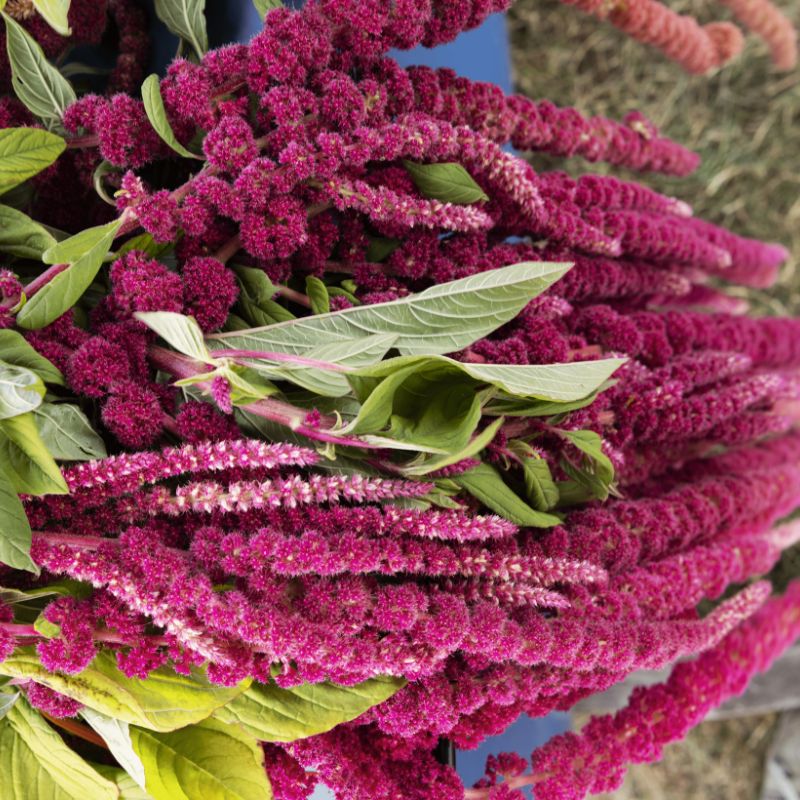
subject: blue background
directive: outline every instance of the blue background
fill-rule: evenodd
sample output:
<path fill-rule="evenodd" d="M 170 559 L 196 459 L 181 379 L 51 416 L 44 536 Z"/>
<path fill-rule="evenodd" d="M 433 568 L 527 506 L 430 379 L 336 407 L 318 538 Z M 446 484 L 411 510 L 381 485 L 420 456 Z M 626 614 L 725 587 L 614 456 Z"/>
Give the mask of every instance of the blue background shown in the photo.
<path fill-rule="evenodd" d="M 508 92 L 512 89 L 509 46 L 504 15 L 493 15 L 480 28 L 463 34 L 453 43 L 433 49 L 420 48 L 410 51 L 391 54 L 403 65 L 426 64 L 432 67 L 449 67 L 472 79 L 493 82 Z M 567 714 L 555 713 L 544 718 L 534 719 L 524 716 L 500 736 L 493 737 L 475 751 L 459 751 L 457 755 L 457 770 L 468 787 L 483 775 L 485 760 L 488 755 L 504 751 L 517 752 L 526 757 L 537 747 L 554 735 L 568 729 L 569 719 Z M 216 46 L 235 41 L 245 42 L 261 29 L 261 21 L 250 0 L 208 0 L 208 28 L 211 46 Z M 159 24 L 152 13 L 154 45 L 152 71 L 162 72 L 177 51 L 177 40 Z M 332 797 L 328 791 L 320 789 L 313 796 L 314 800 Z"/>

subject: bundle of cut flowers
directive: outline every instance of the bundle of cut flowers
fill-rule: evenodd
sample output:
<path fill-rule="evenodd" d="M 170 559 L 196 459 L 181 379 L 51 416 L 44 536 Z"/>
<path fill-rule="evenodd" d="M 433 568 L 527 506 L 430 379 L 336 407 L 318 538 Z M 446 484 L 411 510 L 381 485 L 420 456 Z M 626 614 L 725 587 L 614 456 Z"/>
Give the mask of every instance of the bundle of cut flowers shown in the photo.
<path fill-rule="evenodd" d="M 78 94 L 7 1 L 4 17 L 14 96 L 4 97 L 0 150 L 0 451 L 0 796 L 78 798 L 306 798 L 320 782 L 342 800 L 515 800 L 531 785 L 537 799 L 576 798 L 619 786 L 628 763 L 649 761 L 767 666 L 800 634 L 800 583 L 777 597 L 765 576 L 800 531 L 787 517 L 800 502 L 800 321 L 753 317 L 723 286 L 768 287 L 787 253 L 695 218 L 687 203 L 621 178 L 537 172 L 503 146 L 683 176 L 698 160 L 635 112 L 621 123 L 513 95 L 443 70 L 399 67 L 388 50 L 447 42 L 508 2 L 314 0 L 298 12 L 261 2 L 265 29 L 249 43 L 208 51 L 202 1 L 159 0 L 155 11 L 184 44 L 163 80 L 150 75 L 138 93 Z M 464 788 L 447 756 L 453 747 L 472 749 L 525 713 L 539 717 L 615 684 L 634 671 L 677 664 L 668 682 L 636 692 L 625 709 L 534 751 L 531 762 L 512 754 L 490 759 L 484 780 Z M 66 25 L 80 4 L 33 2 L 33 15 L 46 8 Z"/>
<path fill-rule="evenodd" d="M 734 22 L 716 21 L 702 24 L 692 15 L 678 13 L 660 0 L 560 0 L 565 4 L 607 21 L 635 40 L 655 48 L 693 74 L 703 74 L 723 66 L 741 53 L 745 43 L 742 31 Z M 796 66 L 798 57 L 797 32 L 791 21 L 772 0 L 718 0 L 719 4 L 729 10 L 737 22 L 763 40 L 769 50 L 772 62 L 778 70 L 791 70 Z"/>

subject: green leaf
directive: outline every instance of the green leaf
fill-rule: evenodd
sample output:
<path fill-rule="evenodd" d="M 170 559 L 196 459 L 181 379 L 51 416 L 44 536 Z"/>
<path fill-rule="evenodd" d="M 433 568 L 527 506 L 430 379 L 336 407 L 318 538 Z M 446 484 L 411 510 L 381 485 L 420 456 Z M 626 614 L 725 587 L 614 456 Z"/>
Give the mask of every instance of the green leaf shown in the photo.
<path fill-rule="evenodd" d="M 33 5 L 36 10 L 55 31 L 61 35 L 66 37 L 72 34 L 68 20 L 68 16 L 71 0 L 32 0 Z"/>
<path fill-rule="evenodd" d="M 382 364 L 391 364 L 394 359 L 360 372 L 389 374 L 379 382 L 354 380 L 353 385 L 362 406 L 355 421 L 345 429 L 348 433 L 363 434 L 381 434 L 403 442 L 433 448 L 440 453 L 452 453 L 465 447 L 481 419 L 481 399 L 475 383 L 456 366 L 414 358 L 410 364 L 395 371 L 381 370 Z"/>
<path fill-rule="evenodd" d="M 522 461 L 522 465 L 526 489 L 527 498 L 534 508 L 543 511 L 549 511 L 557 506 L 560 498 L 558 487 L 553 479 L 548 463 L 545 459 L 538 457 L 529 457 Z"/>
<path fill-rule="evenodd" d="M 311 309 L 313 314 L 325 314 L 330 312 L 330 296 L 327 288 L 323 281 L 313 275 L 306 278 L 306 292 L 311 303 Z"/>
<path fill-rule="evenodd" d="M 151 124 L 162 140 L 174 151 L 183 157 L 196 159 L 200 157 L 185 148 L 178 140 L 170 125 L 160 90 L 160 80 L 157 74 L 152 74 L 144 82 L 141 89 L 145 110 Z"/>
<path fill-rule="evenodd" d="M 23 505 L 14 487 L 1 465 L 0 467 L 0 562 L 12 568 L 38 573 L 38 568 L 30 556 L 32 533 Z"/>
<path fill-rule="evenodd" d="M 158 259 L 175 247 L 174 242 L 162 243 L 156 243 L 151 234 L 147 233 L 143 233 L 133 237 L 120 246 L 116 252 L 116 257 L 120 257 L 134 250 L 140 251 L 153 258 Z"/>
<path fill-rule="evenodd" d="M 236 275 L 240 286 L 240 293 L 237 308 L 250 325 L 269 325 L 296 319 L 295 315 L 273 300 L 276 290 L 264 271 L 256 268 L 233 264 L 232 268 Z"/>
<path fill-rule="evenodd" d="M 60 371 L 48 360 L 39 354 L 24 338 L 20 333 L 10 330 L 0 330 L 0 360 L 35 372 L 44 382 L 64 386 L 64 378 Z"/>
<path fill-rule="evenodd" d="M 70 697 L 110 717 L 155 731 L 166 732 L 199 722 L 243 692 L 250 685 L 248 680 L 231 688 L 211 684 L 200 670 L 194 669 L 190 676 L 182 676 L 169 667 L 158 668 L 144 680 L 126 677 L 117 667 L 114 655 L 107 651 L 101 651 L 86 669 L 75 676 L 49 672 L 40 662 L 33 647 L 20 647 L 11 656 L 0 664 L 0 674 L 33 680 Z"/>
<path fill-rule="evenodd" d="M 114 784 L 104 778 L 64 743 L 62 739 L 28 703 L 21 697 L 0 723 L 0 796 L 5 800 L 117 800 L 118 792 Z"/>
<path fill-rule="evenodd" d="M 119 175 L 120 170 L 109 161 L 103 160 L 97 166 L 93 172 L 92 180 L 94 188 L 98 196 L 106 203 L 116 208 L 116 201 L 109 194 L 104 183 L 104 179 L 107 175 L 114 174 Z"/>
<path fill-rule="evenodd" d="M 477 435 L 472 438 L 462 449 L 447 455 L 438 456 L 425 460 L 418 464 L 402 468 L 402 474 L 409 476 L 422 476 L 451 465 L 459 461 L 476 456 L 491 443 L 504 422 L 504 418 L 498 418 Z"/>
<path fill-rule="evenodd" d="M 15 692 L 10 694 L 0 693 L 0 721 L 5 717 L 21 696 L 19 692 Z"/>
<path fill-rule="evenodd" d="M 402 354 L 437 354 L 459 351 L 513 319 L 531 299 L 539 295 L 566 273 L 571 265 L 531 262 L 489 271 L 460 280 L 434 286 L 418 294 L 387 303 L 361 306 L 327 314 L 310 316 L 261 328 L 209 336 L 209 346 L 254 350 L 261 349 L 305 355 L 310 350 L 321 345 L 378 334 L 392 334 L 398 337 L 395 345 Z"/>
<path fill-rule="evenodd" d="M 377 335 L 364 338 L 329 344 L 308 351 L 303 357 L 345 368 L 361 369 L 378 363 L 395 344 L 396 337 L 392 335 Z M 263 361 L 255 361 L 250 362 L 254 368 L 278 379 L 288 380 L 316 394 L 328 397 L 341 397 L 350 393 L 351 387 L 344 373 L 326 369 L 304 366 L 292 367 L 283 365 L 279 362 L 270 362 L 267 367 Z"/>
<path fill-rule="evenodd" d="M 547 528 L 560 524 L 561 519 L 556 516 L 538 511 L 527 504 L 507 486 L 499 472 L 489 464 L 481 464 L 472 469 L 451 479 L 475 497 L 491 510 L 519 526 Z"/>
<path fill-rule="evenodd" d="M 6 205 L 0 205 L 0 251 L 21 258 L 39 260 L 44 252 L 57 243 L 48 231 L 25 214 L 18 210 Z"/>
<path fill-rule="evenodd" d="M 264 763 L 264 753 L 258 742 L 236 726 L 226 724 L 215 719 L 208 720 L 170 733 L 156 733 L 133 727 L 130 731 L 131 742 L 144 767 L 147 791 L 156 800 L 269 800 L 272 794 Z"/>
<path fill-rule="evenodd" d="M 214 716 L 224 722 L 237 724 L 261 741 L 290 742 L 328 731 L 337 725 L 357 718 L 372 707 L 385 701 L 406 685 L 403 679 L 391 677 L 377 677 L 353 686 L 345 687 L 330 683 L 310 684 L 284 689 L 274 684 L 254 684 L 244 693 L 216 712 Z"/>
<path fill-rule="evenodd" d="M 65 141 L 60 137 L 47 131 L 31 128 L 7 128 L 0 131 L 0 194 L 7 192 L 53 164 L 66 147 Z"/>
<path fill-rule="evenodd" d="M 383 361 L 376 365 L 348 373 L 348 379 L 359 397 L 365 396 L 378 381 L 385 380 L 403 369 L 467 376 L 476 384 L 488 384 L 518 398 L 535 398 L 560 403 L 568 403 L 581 400 L 594 392 L 621 366 L 625 363 L 625 359 L 608 359 L 597 361 L 544 365 L 502 365 L 476 364 L 457 361 L 443 356 L 426 356 L 401 357 Z"/>
<path fill-rule="evenodd" d="M 72 596 L 84 599 L 92 594 L 92 589 L 90 585 L 69 579 L 65 579 L 50 583 L 45 586 L 24 590 L 0 587 L 0 602 L 10 605 L 24 604 L 42 598 L 50 597 L 54 595 L 63 596 Z"/>
<path fill-rule="evenodd" d="M 611 380 L 600 386 L 598 390 L 583 398 L 572 402 L 529 400 L 502 394 L 496 395 L 484 409 L 484 413 L 494 415 L 517 417 L 551 417 L 564 414 L 591 405 L 600 393 L 613 383 Z"/>
<path fill-rule="evenodd" d="M 105 225 L 88 228 L 57 243 L 43 254 L 43 261 L 48 264 L 59 264 L 63 263 L 74 264 L 106 240 L 111 230 L 115 234 L 120 224 L 118 220 Z M 108 250 L 102 255 L 105 256 Z"/>
<path fill-rule="evenodd" d="M 231 389 L 231 403 L 236 406 L 247 406 L 263 398 L 277 393 L 279 389 L 270 382 L 265 380 L 254 370 L 237 365 L 215 371 L 227 380 Z"/>
<path fill-rule="evenodd" d="M 12 72 L 12 85 L 17 96 L 33 115 L 39 118 L 49 127 L 60 125 L 65 109 L 76 100 L 76 95 L 71 85 L 46 58 L 41 47 L 21 25 L 4 13 L 6 28 L 8 56 Z"/>
<path fill-rule="evenodd" d="M 69 267 L 51 280 L 31 298 L 17 315 L 17 325 L 27 329 L 39 329 L 49 324 L 75 305 L 94 280 L 121 224 L 121 219 L 108 224 L 89 229 L 56 245 L 45 253 L 44 258 L 57 258 L 52 263 L 70 263 Z"/>
<path fill-rule="evenodd" d="M 401 246 L 402 242 L 400 240 L 381 237 L 372 237 L 366 254 L 366 261 L 373 263 L 379 263 L 383 261 L 397 249 Z"/>
<path fill-rule="evenodd" d="M 403 164 L 409 173 L 417 188 L 425 197 L 453 204 L 466 205 L 490 199 L 461 164 L 453 163 L 418 164 L 404 159 Z"/>
<path fill-rule="evenodd" d="M 573 431 L 560 429 L 553 429 L 559 436 L 572 444 L 587 457 L 588 464 L 585 469 L 581 469 L 567 461 L 563 462 L 563 467 L 573 479 L 589 488 L 598 499 L 605 500 L 609 494 L 609 488 L 614 481 L 615 471 L 612 463 L 602 449 L 602 439 L 596 432 L 588 430 Z"/>
<path fill-rule="evenodd" d="M 0 463 L 17 492 L 34 495 L 57 494 L 68 494 L 68 488 L 56 463 L 39 435 L 33 415 L 29 413 L 0 421 Z"/>
<path fill-rule="evenodd" d="M 34 412 L 36 424 L 43 442 L 53 457 L 58 460 L 73 461 L 83 461 L 99 458 L 105 458 L 107 454 L 103 439 L 94 431 L 89 421 L 82 411 L 76 405 L 45 403 Z"/>
<path fill-rule="evenodd" d="M 145 771 L 141 760 L 133 748 L 130 733 L 130 725 L 126 722 L 112 718 L 90 708 L 84 708 L 80 713 L 82 718 L 89 724 L 92 729 L 102 737 L 117 762 L 136 785 L 144 790 L 145 784 Z"/>
<path fill-rule="evenodd" d="M 40 377 L 31 370 L 4 362 L 0 360 L 0 420 L 8 419 L 32 411 L 41 405 L 46 390 Z"/>
<path fill-rule="evenodd" d="M 119 800 L 153 800 L 152 796 L 137 784 L 124 770 L 106 765 L 96 764 L 92 764 L 98 773 L 115 784 L 119 792 Z"/>
<path fill-rule="evenodd" d="M 213 365 L 217 362 L 212 357 L 205 343 L 202 330 L 194 318 L 173 312 L 138 312 L 133 315 L 157 334 L 179 352 L 204 363 Z"/>
<path fill-rule="evenodd" d="M 253 4 L 262 20 L 263 21 L 268 11 L 274 9 L 284 7 L 284 4 L 279 0 L 253 0 Z"/>
<path fill-rule="evenodd" d="M 155 10 L 158 17 L 167 27 L 174 34 L 190 43 L 199 57 L 203 56 L 208 49 L 208 40 L 205 15 L 205 0 L 155 0 Z"/>

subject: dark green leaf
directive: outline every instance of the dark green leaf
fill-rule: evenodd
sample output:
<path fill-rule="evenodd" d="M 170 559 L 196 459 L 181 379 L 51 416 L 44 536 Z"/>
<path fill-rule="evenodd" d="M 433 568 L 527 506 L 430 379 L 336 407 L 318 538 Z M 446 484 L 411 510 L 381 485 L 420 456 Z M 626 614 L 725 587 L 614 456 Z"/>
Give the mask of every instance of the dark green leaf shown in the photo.
<path fill-rule="evenodd" d="M 276 292 L 274 287 L 264 271 L 256 268 L 239 265 L 234 265 L 232 268 L 236 275 L 240 286 L 240 294 L 237 308 L 250 325 L 270 325 L 295 319 L 295 315 L 290 312 L 272 299 Z"/>
<path fill-rule="evenodd" d="M 191 676 L 180 675 L 170 667 L 163 667 L 151 672 L 147 679 L 128 678 L 118 669 L 114 653 L 102 650 L 85 670 L 74 676 L 50 672 L 41 663 L 33 647 L 20 647 L 7 659 L 0 663 L 0 674 L 33 680 L 70 697 L 110 717 L 155 731 L 166 732 L 199 722 L 243 692 L 249 685 L 249 680 L 230 688 L 211 684 L 199 670 L 193 669 Z"/>
<path fill-rule="evenodd" d="M 165 23 L 171 32 L 190 43 L 199 57 L 203 56 L 208 49 L 208 40 L 206 28 L 205 9 L 205 0 L 155 0 L 155 11 L 160 20 Z"/>
<path fill-rule="evenodd" d="M 30 556 L 30 550 L 32 539 L 32 532 L 23 506 L 13 485 L 0 464 L 0 562 L 14 568 L 38 573 L 38 569 Z"/>
<path fill-rule="evenodd" d="M 42 440 L 53 457 L 58 460 L 73 461 L 84 461 L 108 456 L 102 439 L 93 429 L 89 421 L 80 409 L 76 405 L 44 403 L 33 414 Z"/>
<path fill-rule="evenodd" d="M 602 449 L 602 439 L 596 432 L 587 430 L 573 431 L 558 429 L 554 429 L 558 435 L 572 444 L 586 456 L 586 465 L 583 469 L 566 460 L 562 465 L 572 479 L 586 486 L 592 491 L 595 497 L 603 500 L 608 497 L 610 487 L 614 480 L 614 466 Z"/>
<path fill-rule="evenodd" d="M 388 677 L 378 677 L 353 686 L 345 687 L 330 683 L 310 684 L 284 689 L 274 684 L 253 684 L 246 692 L 214 713 L 216 717 L 224 722 L 238 725 L 261 741 L 290 742 L 328 731 L 337 725 L 355 719 L 372 707 L 385 701 L 406 685 L 403 679 Z"/>
<path fill-rule="evenodd" d="M 0 421 L 0 463 L 17 492 L 34 495 L 57 494 L 68 494 L 68 488 L 56 463 L 39 435 L 33 415 L 29 413 Z"/>
<path fill-rule="evenodd" d="M 545 459 L 537 457 L 528 457 L 521 462 L 524 475 L 527 498 L 533 507 L 541 511 L 548 511 L 556 507 L 559 501 L 559 490 L 553 479 L 548 463 Z"/>
<path fill-rule="evenodd" d="M 155 259 L 159 259 L 165 254 L 174 248 L 174 242 L 164 243 L 156 243 L 151 234 L 147 233 L 143 233 L 133 237 L 120 246 L 116 252 L 116 256 L 120 257 L 134 250 L 140 251 Z"/>
<path fill-rule="evenodd" d="M 115 785 L 101 776 L 63 741 L 61 737 L 23 697 L 19 699 L 0 722 L 0 777 L 3 800 L 115 800 L 119 797 Z"/>
<path fill-rule="evenodd" d="M 367 251 L 366 258 L 367 262 L 378 263 L 383 261 L 397 249 L 402 244 L 400 240 L 380 237 L 372 237 Z"/>
<path fill-rule="evenodd" d="M 173 151 L 186 158 L 201 158 L 187 149 L 178 141 L 170 125 L 160 90 L 160 80 L 157 74 L 152 74 L 144 82 L 141 89 L 145 110 L 152 126 L 161 138 Z"/>
<path fill-rule="evenodd" d="M 12 189 L 53 164 L 66 147 L 65 141 L 60 137 L 47 131 L 31 128 L 7 128 L 0 131 L 0 194 Z"/>
<path fill-rule="evenodd" d="M 264 763 L 264 753 L 257 741 L 240 728 L 212 718 L 170 733 L 158 733 L 134 727 L 130 728 L 131 743 L 144 768 L 146 791 L 156 800 L 266 800 L 270 800 L 272 793 Z"/>
<path fill-rule="evenodd" d="M 43 252 L 57 243 L 48 231 L 25 214 L 18 210 L 5 205 L 0 205 L 0 251 L 21 258 L 40 260 Z"/>
<path fill-rule="evenodd" d="M 550 401 L 523 399 L 502 393 L 495 396 L 492 400 L 484 409 L 483 413 L 513 417 L 551 417 L 564 414 L 591 405 L 597 397 L 611 382 L 606 382 L 600 386 L 599 390 L 581 399 L 571 402 Z"/>
<path fill-rule="evenodd" d="M 452 479 L 456 483 L 475 497 L 491 510 L 519 526 L 548 528 L 560 524 L 561 519 L 556 516 L 538 511 L 527 504 L 507 486 L 500 474 L 495 468 L 487 464 L 482 464 Z"/>
<path fill-rule="evenodd" d="M 8 15 L 3 14 L 6 24 L 7 50 L 12 72 L 12 85 L 17 96 L 33 115 L 39 118 L 49 127 L 60 125 L 65 109 L 77 99 L 75 93 L 69 82 L 47 60 L 40 46 L 26 30 Z"/>
<path fill-rule="evenodd" d="M 457 163 L 418 164 L 405 159 L 404 165 L 418 189 L 425 197 L 449 203 L 465 205 L 490 199 L 462 165 Z"/>
<path fill-rule="evenodd" d="M 323 281 L 313 275 L 306 278 L 306 292 L 311 303 L 311 309 L 313 314 L 325 314 L 330 312 L 330 297 L 326 286 Z"/>

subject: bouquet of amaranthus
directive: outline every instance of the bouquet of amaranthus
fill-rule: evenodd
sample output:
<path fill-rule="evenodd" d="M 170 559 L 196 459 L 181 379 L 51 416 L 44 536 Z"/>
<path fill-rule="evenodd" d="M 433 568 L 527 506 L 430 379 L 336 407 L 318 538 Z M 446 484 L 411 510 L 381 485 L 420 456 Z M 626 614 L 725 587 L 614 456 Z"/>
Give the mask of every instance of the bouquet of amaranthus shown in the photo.
<path fill-rule="evenodd" d="M 143 20 L 135 2 L 109 2 L 121 51 L 106 94 L 75 92 L 89 80 L 80 64 L 61 71 L 47 59 L 70 44 L 43 27 L 77 36 L 86 13 L 101 35 L 106 7 L 8 0 L 3 11 L 13 92 L 0 100 L 0 253 L 0 724 L 0 796 L 78 798 L 305 798 L 319 781 L 344 800 L 511 800 L 532 784 L 537 798 L 577 798 L 618 785 L 629 762 L 651 760 L 800 636 L 800 584 L 776 598 L 764 576 L 800 534 L 800 526 L 777 523 L 799 504 L 800 321 L 750 317 L 724 283 L 768 287 L 787 253 L 695 218 L 688 204 L 630 181 L 593 174 L 538 173 L 503 145 L 646 171 L 687 175 L 698 159 L 635 113 L 620 123 L 516 96 L 443 70 L 399 67 L 388 50 L 443 43 L 509 4 L 504 0 L 315 0 L 296 12 L 261 1 L 265 29 L 249 43 L 208 51 L 202 0 L 156 0 L 156 12 L 183 44 L 167 73 L 125 93 L 142 60 Z M 543 715 L 613 685 L 634 670 L 678 662 L 668 683 L 636 693 L 626 709 L 535 751 L 531 764 L 511 754 L 489 760 L 486 779 L 467 789 L 442 754 L 448 745 L 471 749 L 524 714 Z"/>

